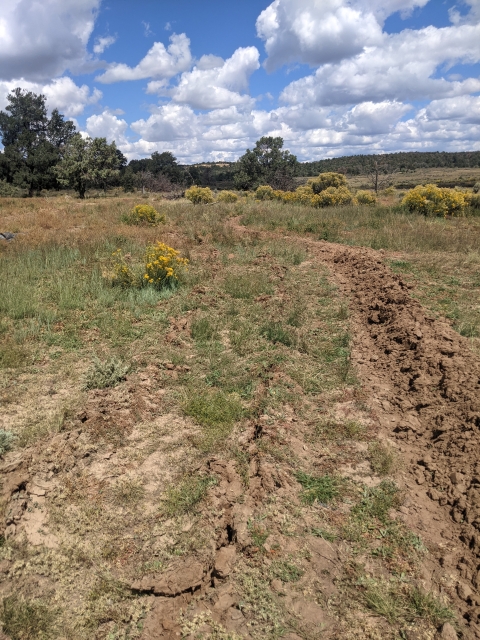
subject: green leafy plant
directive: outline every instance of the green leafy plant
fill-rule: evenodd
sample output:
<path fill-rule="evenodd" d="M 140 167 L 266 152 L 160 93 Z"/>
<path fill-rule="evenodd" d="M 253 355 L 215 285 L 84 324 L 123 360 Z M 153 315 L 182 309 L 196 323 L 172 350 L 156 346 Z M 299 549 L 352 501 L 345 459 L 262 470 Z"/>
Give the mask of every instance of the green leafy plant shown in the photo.
<path fill-rule="evenodd" d="M 297 472 L 296 478 L 303 488 L 302 497 L 303 502 L 310 505 L 316 502 L 327 504 L 339 497 L 343 483 L 340 478 L 329 474 L 322 476 L 315 476 L 307 474 L 303 472 Z"/>
<path fill-rule="evenodd" d="M 2 429 L 0 429 L 0 456 L 2 456 L 9 451 L 12 447 L 15 436 L 12 432 Z"/>
<path fill-rule="evenodd" d="M 166 516 L 171 517 L 191 512 L 204 498 L 209 488 L 215 486 L 218 482 L 214 476 L 187 476 L 178 483 L 167 488 L 161 507 L 161 510 Z"/>
<path fill-rule="evenodd" d="M 98 357 L 94 357 L 92 364 L 85 375 L 84 382 L 84 390 L 95 389 L 101 389 L 115 386 L 126 379 L 126 376 L 130 369 L 130 365 L 115 357 L 102 361 Z"/>

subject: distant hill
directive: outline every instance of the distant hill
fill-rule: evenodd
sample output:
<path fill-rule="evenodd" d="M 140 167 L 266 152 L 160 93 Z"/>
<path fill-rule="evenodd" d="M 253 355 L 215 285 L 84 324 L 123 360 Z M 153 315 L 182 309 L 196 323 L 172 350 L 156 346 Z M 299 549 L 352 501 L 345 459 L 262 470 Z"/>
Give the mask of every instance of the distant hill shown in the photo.
<path fill-rule="evenodd" d="M 473 151 L 469 152 L 402 152 L 377 155 L 358 155 L 341 157 L 301 163 L 299 176 L 311 176 L 326 172 L 340 172 L 349 175 L 363 175 L 369 172 L 373 160 L 377 160 L 388 167 L 389 172 L 406 172 L 418 169 L 437 168 L 473 168 L 480 167 L 480 151 Z"/>

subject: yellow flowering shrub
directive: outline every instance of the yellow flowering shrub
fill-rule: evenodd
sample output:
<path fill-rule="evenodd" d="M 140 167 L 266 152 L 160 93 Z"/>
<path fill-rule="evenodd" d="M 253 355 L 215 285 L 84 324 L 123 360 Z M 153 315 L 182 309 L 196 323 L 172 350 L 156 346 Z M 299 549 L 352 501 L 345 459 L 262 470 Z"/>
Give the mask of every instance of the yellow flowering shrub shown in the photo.
<path fill-rule="evenodd" d="M 468 204 L 468 199 L 465 193 L 451 189 L 445 188 L 440 188 L 433 184 L 419 185 L 408 192 L 402 200 L 402 204 L 406 206 L 410 212 L 422 214 L 425 216 L 434 216 L 461 215 Z"/>
<path fill-rule="evenodd" d="M 214 197 L 212 192 L 210 188 L 208 187 L 203 188 L 198 186 L 191 186 L 185 193 L 185 197 L 193 203 L 194 205 L 199 204 L 210 204 L 214 202 Z"/>
<path fill-rule="evenodd" d="M 158 240 L 155 244 L 147 247 L 144 258 L 145 262 L 145 272 L 143 278 L 145 284 L 153 285 L 156 289 L 169 288 L 173 288 L 177 284 L 179 273 L 188 266 L 188 260 L 185 258 L 181 258 L 179 252 Z"/>
<path fill-rule="evenodd" d="M 148 224 L 155 225 L 166 222 L 166 218 L 164 214 L 157 211 L 153 206 L 146 204 L 136 205 L 124 218 L 124 221 L 128 224 Z"/>
<path fill-rule="evenodd" d="M 231 203 L 237 202 L 238 200 L 238 196 L 235 192 L 225 190 L 220 192 L 217 199 L 218 202 Z"/>
<path fill-rule="evenodd" d="M 314 194 L 314 193 L 310 184 L 305 184 L 307 185 L 302 185 L 297 188 L 295 192 L 296 201 L 302 204 L 307 205 L 311 204 L 311 200 Z"/>
<path fill-rule="evenodd" d="M 343 187 L 347 187 L 347 181 L 344 175 L 339 173 L 331 172 L 326 172 L 321 174 L 316 178 L 309 179 L 307 183 L 311 188 L 314 194 L 318 194 L 330 187 L 336 188 Z"/>
<path fill-rule="evenodd" d="M 329 187 L 311 198 L 311 204 L 316 207 L 338 206 L 342 205 L 355 204 L 356 202 L 352 194 L 347 187 L 341 186 L 339 187 Z"/>
<path fill-rule="evenodd" d="M 256 200 L 271 200 L 275 199 L 275 192 L 271 186 L 267 185 L 262 185 L 257 188 L 255 192 L 255 196 Z"/>
<path fill-rule="evenodd" d="M 127 261 L 127 257 L 123 255 L 122 249 L 117 249 L 112 255 L 112 270 L 111 279 L 113 284 L 126 288 L 134 286 L 136 278 L 133 270 Z"/>
<path fill-rule="evenodd" d="M 359 204 L 368 205 L 375 205 L 377 201 L 375 194 L 370 191 L 366 190 L 359 190 L 356 194 L 356 198 Z"/>

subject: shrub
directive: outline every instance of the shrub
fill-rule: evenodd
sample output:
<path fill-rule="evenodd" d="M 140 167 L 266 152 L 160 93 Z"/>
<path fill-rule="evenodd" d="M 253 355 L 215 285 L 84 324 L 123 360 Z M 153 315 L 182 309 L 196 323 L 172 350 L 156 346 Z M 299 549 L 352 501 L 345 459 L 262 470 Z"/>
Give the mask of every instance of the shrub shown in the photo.
<path fill-rule="evenodd" d="M 19 188 L 9 183 L 5 180 L 0 180 L 0 197 L 20 197 L 23 195 L 23 191 Z"/>
<path fill-rule="evenodd" d="M 2 456 L 12 448 L 12 444 L 14 439 L 14 434 L 11 432 L 0 428 L 0 457 Z"/>
<path fill-rule="evenodd" d="M 191 186 L 185 193 L 185 197 L 189 200 L 195 205 L 198 204 L 209 204 L 214 202 L 214 197 L 212 191 L 208 186 L 204 188 L 196 186 Z"/>
<path fill-rule="evenodd" d="M 465 194 L 466 198 L 467 205 L 474 209 L 480 209 L 480 193 L 476 194 L 476 193 L 472 194 Z"/>
<path fill-rule="evenodd" d="M 112 255 L 111 261 L 112 263 L 112 283 L 123 288 L 128 288 L 135 285 L 136 277 L 130 265 L 127 261 L 127 256 L 124 256 L 121 249 L 117 249 Z"/>
<path fill-rule="evenodd" d="M 335 206 L 346 205 L 354 203 L 354 198 L 351 192 L 344 185 L 339 187 L 328 187 L 320 193 L 312 197 L 311 202 L 312 205 L 318 207 Z"/>
<path fill-rule="evenodd" d="M 477 182 L 473 187 L 473 193 L 477 194 L 478 193 L 480 192 L 480 182 Z"/>
<path fill-rule="evenodd" d="M 331 187 L 336 188 L 343 187 L 347 187 L 347 181 L 344 175 L 339 173 L 331 172 L 325 172 L 327 173 L 322 173 L 316 178 L 310 179 L 307 184 L 310 186 L 314 194 L 318 194 L 322 192 Z"/>
<path fill-rule="evenodd" d="M 231 191 L 221 191 L 217 199 L 220 202 L 228 203 L 232 203 L 237 202 L 238 198 L 237 194 Z"/>
<path fill-rule="evenodd" d="M 119 359 L 115 357 L 102 362 L 99 358 L 95 357 L 90 367 L 85 375 L 84 382 L 84 390 L 97 389 L 101 389 L 115 386 L 125 379 L 130 367 Z"/>
<path fill-rule="evenodd" d="M 143 277 L 145 283 L 152 285 L 157 289 L 172 288 L 176 286 L 180 272 L 187 266 L 188 262 L 186 258 L 179 257 L 179 252 L 163 243 L 158 240 L 154 245 L 148 246 L 144 257 L 145 263 L 145 273 Z"/>
<path fill-rule="evenodd" d="M 375 205 L 377 201 L 375 194 L 370 191 L 365 190 L 361 190 L 356 193 L 356 198 L 359 204 L 368 205 Z"/>
<path fill-rule="evenodd" d="M 146 204 L 141 204 L 135 206 L 130 212 L 123 217 L 123 221 L 128 224 L 136 225 L 139 224 L 146 224 L 157 225 L 161 223 L 165 224 L 166 220 L 165 215 L 158 212 L 156 210 L 153 206 Z"/>
<path fill-rule="evenodd" d="M 311 200 L 314 194 L 311 184 L 306 184 L 308 185 L 303 185 L 298 187 L 295 192 L 294 196 L 295 195 L 297 202 L 307 205 L 311 204 Z"/>
<path fill-rule="evenodd" d="M 440 188 L 432 184 L 420 185 L 409 191 L 403 199 L 402 204 L 407 207 L 410 212 L 421 214 L 425 216 L 444 216 L 449 215 L 462 214 L 465 208 L 468 203 L 468 199 L 465 193 L 451 189 L 444 188 Z"/>
<path fill-rule="evenodd" d="M 256 200 L 271 200 L 275 199 L 275 192 L 271 186 L 267 185 L 262 185 L 257 188 L 255 192 L 255 196 Z"/>

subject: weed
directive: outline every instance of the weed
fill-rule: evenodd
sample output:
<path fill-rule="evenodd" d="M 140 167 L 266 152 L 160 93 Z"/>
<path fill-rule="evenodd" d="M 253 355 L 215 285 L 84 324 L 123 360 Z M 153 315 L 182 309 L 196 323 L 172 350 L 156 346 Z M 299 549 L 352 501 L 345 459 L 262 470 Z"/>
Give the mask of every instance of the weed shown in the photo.
<path fill-rule="evenodd" d="M 218 337 L 218 333 L 215 327 L 211 322 L 209 318 L 205 317 L 200 317 L 192 322 L 191 329 L 191 334 L 194 339 L 200 342 L 210 341 Z"/>
<path fill-rule="evenodd" d="M 0 344 L 0 369 L 10 369 L 19 368 L 25 365 L 28 357 L 28 352 L 26 348 L 11 341 L 7 341 Z"/>
<path fill-rule="evenodd" d="M 302 497 L 303 502 L 310 505 L 318 501 L 323 504 L 327 504 L 340 496 L 343 482 L 338 477 L 327 474 L 323 476 L 314 476 L 301 472 L 297 472 L 296 478 L 303 488 Z"/>
<path fill-rule="evenodd" d="M 265 578 L 261 570 L 254 568 L 247 568 L 242 572 L 237 575 L 238 583 L 241 593 L 241 600 L 238 607 L 255 619 L 255 627 L 256 633 L 254 637 L 276 639 L 282 637 L 286 632 L 284 617 L 284 613 L 271 592 L 269 586 L 269 582 Z"/>
<path fill-rule="evenodd" d="M 265 274 L 253 272 L 249 274 L 233 275 L 227 275 L 224 285 L 225 291 L 228 294 L 237 299 L 251 299 L 262 294 L 273 294 L 273 289 Z"/>
<path fill-rule="evenodd" d="M 283 344 L 288 347 L 292 346 L 293 342 L 293 338 L 289 331 L 284 328 L 281 323 L 272 321 L 262 326 L 260 331 L 261 335 L 274 344 L 279 343 Z"/>
<path fill-rule="evenodd" d="M 145 490 L 140 481 L 129 478 L 125 478 L 114 484 L 110 489 L 110 495 L 113 503 L 122 506 L 133 506 L 139 503 L 143 498 L 145 494 Z"/>
<path fill-rule="evenodd" d="M 15 436 L 12 432 L 0 428 L 0 457 L 10 450 L 11 450 Z"/>
<path fill-rule="evenodd" d="M 364 521 L 368 519 L 375 518 L 384 523 L 388 521 L 388 514 L 389 510 L 400 505 L 401 501 L 398 489 L 394 482 L 387 480 L 383 480 L 377 487 L 371 488 L 365 487 L 363 493 L 361 501 L 353 507 L 351 512 L 353 516 Z"/>
<path fill-rule="evenodd" d="M 194 511 L 195 507 L 204 499 L 209 488 L 215 486 L 218 481 L 214 476 L 187 476 L 181 481 L 177 485 L 169 487 L 165 493 L 165 497 L 162 503 L 161 510 L 167 517 L 173 517 Z"/>
<path fill-rule="evenodd" d="M 95 389 L 101 389 L 115 386 L 126 379 L 126 376 L 130 369 L 130 365 L 126 364 L 117 357 L 113 357 L 102 362 L 98 357 L 94 357 L 92 364 L 85 375 L 84 382 L 84 390 Z"/>
<path fill-rule="evenodd" d="M 186 415 L 190 416 L 203 427 L 203 432 L 201 440 L 199 444 L 202 449 L 209 450 L 221 440 L 228 436 L 235 422 L 239 420 L 243 414 L 243 408 L 239 400 L 233 395 L 224 393 L 223 391 L 211 390 L 205 391 L 192 389 L 183 405 L 183 409 Z"/>
<path fill-rule="evenodd" d="M 262 524 L 262 518 L 255 520 L 249 520 L 247 526 L 253 542 L 254 546 L 261 549 L 266 541 L 269 535 L 269 533 L 266 529 Z"/>
<path fill-rule="evenodd" d="M 357 421 L 349 420 L 342 422 L 338 422 L 328 419 L 326 420 L 320 420 L 315 426 L 315 437 L 324 437 L 328 439 L 337 440 L 345 439 L 350 440 L 361 440 L 365 435 L 366 427 Z"/>
<path fill-rule="evenodd" d="M 270 568 L 270 572 L 273 578 L 277 578 L 285 582 L 295 582 L 299 580 L 302 576 L 304 572 L 302 569 L 288 561 L 274 561 Z"/>
<path fill-rule="evenodd" d="M 391 448 L 377 441 L 375 441 L 369 445 L 368 452 L 368 456 L 372 470 L 379 476 L 386 476 L 391 474 L 395 467 L 397 460 L 395 454 Z"/>
<path fill-rule="evenodd" d="M 39 601 L 26 601 L 17 596 L 9 596 L 3 600 L 2 606 L 0 610 L 0 619 L 3 625 L 4 632 L 10 636 L 11 640 L 49 640 L 54 633 L 55 627 L 55 613 L 43 603 Z"/>
<path fill-rule="evenodd" d="M 362 590 L 362 596 L 367 607 L 377 614 L 383 617 L 391 624 L 401 621 L 412 622 L 416 619 L 423 619 L 438 627 L 443 623 L 454 620 L 455 616 L 451 609 L 436 598 L 432 593 L 428 593 L 418 588 L 399 581 L 392 580 L 388 582 L 366 578 L 361 578 L 358 583 Z"/>
<path fill-rule="evenodd" d="M 322 528 L 312 528 L 310 532 L 313 536 L 322 538 L 329 542 L 334 542 L 336 539 L 336 535 Z"/>

